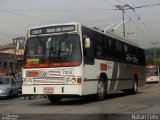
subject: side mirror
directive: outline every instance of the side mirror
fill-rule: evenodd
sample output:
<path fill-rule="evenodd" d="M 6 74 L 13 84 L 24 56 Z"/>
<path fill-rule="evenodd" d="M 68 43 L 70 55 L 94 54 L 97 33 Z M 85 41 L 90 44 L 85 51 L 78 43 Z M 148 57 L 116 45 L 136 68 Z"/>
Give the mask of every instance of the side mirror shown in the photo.
<path fill-rule="evenodd" d="M 16 51 L 19 51 L 20 46 L 20 42 L 18 41 L 16 45 Z"/>
<path fill-rule="evenodd" d="M 90 38 L 85 38 L 85 48 L 90 48 Z"/>
<path fill-rule="evenodd" d="M 50 46 L 51 38 L 48 38 L 48 41 L 46 43 L 46 48 L 49 49 L 50 49 Z"/>

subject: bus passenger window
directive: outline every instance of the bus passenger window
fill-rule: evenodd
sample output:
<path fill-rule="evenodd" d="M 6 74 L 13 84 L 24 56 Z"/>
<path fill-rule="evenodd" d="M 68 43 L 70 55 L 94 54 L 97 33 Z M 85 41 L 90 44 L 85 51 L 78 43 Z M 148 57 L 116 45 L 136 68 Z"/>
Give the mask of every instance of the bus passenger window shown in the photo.
<path fill-rule="evenodd" d="M 97 57 L 101 57 L 102 55 L 102 47 L 101 49 L 100 45 L 96 45 L 96 55 Z"/>

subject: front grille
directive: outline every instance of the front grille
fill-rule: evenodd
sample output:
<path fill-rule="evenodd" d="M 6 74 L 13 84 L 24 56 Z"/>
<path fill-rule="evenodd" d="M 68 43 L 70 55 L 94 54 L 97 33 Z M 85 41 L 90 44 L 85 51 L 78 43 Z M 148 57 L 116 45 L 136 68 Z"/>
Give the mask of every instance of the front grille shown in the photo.
<path fill-rule="evenodd" d="M 65 77 L 50 77 L 48 78 L 36 78 L 33 80 L 34 84 L 64 84 L 65 82 Z"/>

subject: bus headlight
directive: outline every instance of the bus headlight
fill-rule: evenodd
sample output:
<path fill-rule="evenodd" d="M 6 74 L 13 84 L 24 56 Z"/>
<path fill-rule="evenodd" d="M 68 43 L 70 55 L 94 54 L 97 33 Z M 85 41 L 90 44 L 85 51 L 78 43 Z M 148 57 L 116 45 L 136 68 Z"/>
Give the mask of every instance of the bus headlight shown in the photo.
<path fill-rule="evenodd" d="M 33 83 L 32 79 L 23 79 L 23 84 L 25 85 L 29 84 L 33 84 Z"/>
<path fill-rule="evenodd" d="M 76 78 L 72 78 L 72 80 L 71 80 L 74 85 L 76 82 Z"/>
<path fill-rule="evenodd" d="M 69 84 L 76 84 L 76 78 L 66 78 L 66 83 Z"/>

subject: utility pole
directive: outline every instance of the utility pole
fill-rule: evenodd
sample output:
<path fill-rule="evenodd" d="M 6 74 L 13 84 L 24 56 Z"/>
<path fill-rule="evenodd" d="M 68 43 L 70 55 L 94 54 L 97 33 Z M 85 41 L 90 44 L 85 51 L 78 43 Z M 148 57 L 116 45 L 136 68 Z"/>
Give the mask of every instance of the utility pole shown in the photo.
<path fill-rule="evenodd" d="M 125 38 L 125 23 L 123 22 L 123 35 Z M 123 21 L 124 21 L 124 12 L 122 10 L 122 17 Z"/>
<path fill-rule="evenodd" d="M 19 37 L 17 38 L 13 38 L 14 48 L 14 54 L 15 58 L 14 59 L 14 63 L 16 67 L 16 69 L 20 66 L 18 65 L 17 67 L 17 52 L 19 51 L 20 43 L 24 44 L 24 37 Z M 14 69 L 15 71 L 15 68 Z M 17 73 L 17 70 L 16 71 Z"/>
<path fill-rule="evenodd" d="M 124 22 L 124 18 L 125 10 L 132 10 L 135 14 L 135 9 L 137 9 L 145 7 L 155 6 L 160 5 L 160 3 L 158 4 L 145 5 L 141 6 L 131 7 L 131 6 L 127 4 L 121 5 L 115 5 L 115 7 L 119 9 L 116 10 L 121 10 L 122 12 L 122 19 Z M 125 23 L 123 23 L 123 35 L 125 38 Z M 137 18 L 140 19 L 140 17 Z"/>
<path fill-rule="evenodd" d="M 116 5 L 115 7 L 116 7 L 120 10 L 122 11 L 122 19 L 124 22 L 125 16 L 124 18 L 125 10 L 130 10 L 130 9 L 134 11 L 135 12 L 134 8 L 127 4 L 122 5 L 124 6 L 120 5 Z M 123 35 L 125 38 L 125 23 L 123 23 Z M 138 17 L 138 19 L 139 19 L 139 18 Z"/>
<path fill-rule="evenodd" d="M 123 25 L 123 37 L 125 37 L 125 21 L 124 23 L 125 16 L 124 18 L 125 8 L 130 6 L 126 4 L 125 5 L 121 6 L 123 5 L 116 5 L 115 7 L 119 8 L 118 9 L 122 11 L 122 15 Z"/>

